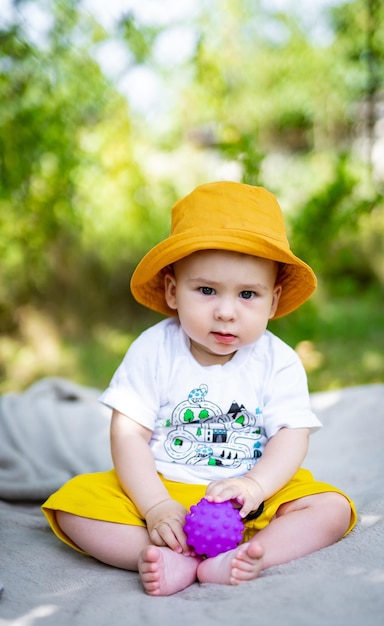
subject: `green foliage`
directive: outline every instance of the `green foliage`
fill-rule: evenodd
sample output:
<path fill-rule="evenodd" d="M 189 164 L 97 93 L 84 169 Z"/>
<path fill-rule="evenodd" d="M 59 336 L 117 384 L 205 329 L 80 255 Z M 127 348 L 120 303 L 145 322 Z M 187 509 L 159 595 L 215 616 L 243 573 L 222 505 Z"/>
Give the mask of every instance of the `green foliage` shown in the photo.
<path fill-rule="evenodd" d="M 52 6 L 54 21 L 44 46 L 32 46 L 20 22 L 1 34 L 1 55 L 0 92 L 3 105 L 0 123 L 0 252 L 2 260 L 2 279 L 0 285 L 1 320 L 4 327 L 11 327 L 14 323 L 13 310 L 26 302 L 33 302 L 63 313 L 73 306 L 72 297 L 84 293 L 83 283 L 88 283 L 96 274 L 100 280 L 105 279 L 107 260 L 117 246 L 123 247 L 122 237 L 110 237 L 114 233 L 125 235 L 124 250 L 128 233 L 138 230 L 138 204 L 131 200 L 138 186 L 143 184 L 139 170 L 135 163 L 131 145 L 131 129 L 126 102 L 104 76 L 96 62 L 90 57 L 90 47 L 95 38 L 100 38 L 100 30 L 89 17 L 78 12 L 75 3 L 53 2 Z M 87 33 L 86 43 L 78 44 L 80 32 Z M 132 260 L 132 254 L 122 254 L 122 261 Z M 96 245 L 105 255 L 94 253 Z"/>
<path fill-rule="evenodd" d="M 132 12 L 129 13 L 124 15 L 119 22 L 119 33 L 123 39 L 128 44 L 130 51 L 133 55 L 136 62 L 140 64 L 152 59 L 152 51 L 156 36 L 159 32 L 159 29 L 149 28 L 138 25 Z"/>
<path fill-rule="evenodd" d="M 364 92 L 373 88 L 382 86 L 384 75 L 384 34 L 382 26 L 384 22 L 384 7 L 381 0 L 356 0 L 352 2 L 347 2 L 333 8 L 330 16 L 332 25 L 337 35 L 335 47 L 343 56 L 353 79 L 350 84 L 350 88 L 355 91 Z"/>
<path fill-rule="evenodd" d="M 296 253 L 307 261 L 323 279 L 327 281 L 333 294 L 347 286 L 351 279 L 354 283 L 354 289 L 362 285 L 371 285 L 375 280 L 375 273 L 371 267 L 363 245 L 359 240 L 360 226 L 362 219 L 371 213 L 374 207 L 378 205 L 382 199 L 378 193 L 369 197 L 361 197 L 357 188 L 359 182 L 350 170 L 348 157 L 342 154 L 337 161 L 332 180 L 317 193 L 307 200 L 304 206 L 298 208 L 296 214 L 290 221 L 292 233 L 291 244 Z"/>

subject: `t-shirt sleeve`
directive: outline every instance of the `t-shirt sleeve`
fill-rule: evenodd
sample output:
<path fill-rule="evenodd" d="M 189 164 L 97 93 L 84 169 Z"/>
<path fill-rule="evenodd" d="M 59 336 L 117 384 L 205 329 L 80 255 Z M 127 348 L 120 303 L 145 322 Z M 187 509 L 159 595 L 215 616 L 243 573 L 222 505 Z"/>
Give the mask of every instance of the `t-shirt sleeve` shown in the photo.
<path fill-rule="evenodd" d="M 273 367 L 274 371 L 271 377 L 267 392 L 264 398 L 263 416 L 268 438 L 273 436 L 280 428 L 310 428 L 313 432 L 321 428 L 322 424 L 311 409 L 306 372 L 297 354 L 289 348 Z"/>
<path fill-rule="evenodd" d="M 133 342 L 127 352 L 121 364 L 116 371 L 108 387 L 101 395 L 99 399 L 103 404 L 124 414 L 152 431 L 158 414 L 160 401 L 158 379 L 158 361 L 159 343 L 151 332 L 146 331 Z"/>

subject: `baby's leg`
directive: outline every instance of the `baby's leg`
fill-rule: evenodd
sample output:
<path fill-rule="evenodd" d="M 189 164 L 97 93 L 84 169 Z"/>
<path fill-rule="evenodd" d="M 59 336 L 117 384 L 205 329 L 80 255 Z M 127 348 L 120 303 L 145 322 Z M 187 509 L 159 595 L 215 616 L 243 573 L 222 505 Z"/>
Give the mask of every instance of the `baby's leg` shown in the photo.
<path fill-rule="evenodd" d="M 149 595 L 158 596 L 167 596 L 175 593 L 191 585 L 196 581 L 197 573 L 197 569 L 201 559 L 197 557 L 187 556 L 177 553 L 166 547 L 160 547 L 151 545 L 143 550 L 139 558 L 138 568 L 144 589 Z"/>
<path fill-rule="evenodd" d="M 257 539 L 264 551 L 263 569 L 291 561 L 317 551 L 333 544 L 343 537 L 349 526 L 351 517 L 351 509 L 348 501 L 342 494 L 331 492 L 326 492 L 297 499 L 280 506 L 275 517 L 270 524 L 257 533 Z"/>
<path fill-rule="evenodd" d="M 196 571 L 201 559 L 196 557 L 188 557 L 174 552 L 169 548 L 150 545 L 150 539 L 145 527 L 106 522 L 81 517 L 60 511 L 56 511 L 57 522 L 65 534 L 80 548 L 100 561 L 118 568 L 135 571 L 139 571 L 145 591 L 150 595 L 169 595 L 181 590 L 196 581 Z"/>
<path fill-rule="evenodd" d="M 82 517 L 61 511 L 56 511 L 56 520 L 63 532 L 80 548 L 98 560 L 112 566 L 123 569 L 137 571 L 140 552 L 150 544 L 149 536 L 145 527 L 114 523 L 96 520 Z"/>
<path fill-rule="evenodd" d="M 285 504 L 280 507 L 274 519 L 249 542 L 241 545 L 236 549 L 204 561 L 198 567 L 197 576 L 199 581 L 234 585 L 256 578 L 262 570 L 293 560 L 319 550 L 332 544 L 342 538 L 350 523 L 351 510 L 348 500 L 340 494 L 327 492 L 302 498 Z"/>

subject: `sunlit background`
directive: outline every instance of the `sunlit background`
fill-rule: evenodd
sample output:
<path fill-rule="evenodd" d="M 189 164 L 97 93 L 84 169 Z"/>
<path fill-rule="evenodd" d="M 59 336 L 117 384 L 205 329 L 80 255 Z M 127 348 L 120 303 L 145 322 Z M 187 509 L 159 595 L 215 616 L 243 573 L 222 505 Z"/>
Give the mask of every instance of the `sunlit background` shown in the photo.
<path fill-rule="evenodd" d="M 384 4 L 379 0 L 319 0 L 303 3 L 285 0 L 0 0 L 0 392 L 23 389 L 42 376 L 63 376 L 93 387 L 104 388 L 135 335 L 161 318 L 134 303 L 129 292 L 129 280 L 136 263 L 147 250 L 168 233 L 172 203 L 200 183 L 224 179 L 266 186 L 277 195 L 284 211 L 293 251 L 311 264 L 319 278 L 319 287 L 313 299 L 292 315 L 272 323 L 270 329 L 298 350 L 307 371 L 311 391 L 384 381 L 384 200 Z"/>

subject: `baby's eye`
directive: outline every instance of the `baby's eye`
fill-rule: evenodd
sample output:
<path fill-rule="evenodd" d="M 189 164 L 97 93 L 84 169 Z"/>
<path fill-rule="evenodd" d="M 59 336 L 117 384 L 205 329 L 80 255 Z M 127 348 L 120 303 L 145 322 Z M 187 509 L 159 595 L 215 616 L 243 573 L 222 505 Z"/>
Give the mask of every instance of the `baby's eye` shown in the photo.
<path fill-rule="evenodd" d="M 215 293 L 213 288 L 205 286 L 199 288 L 200 293 L 204 294 L 202 295 L 208 295 L 206 296 L 212 295 Z"/>
<path fill-rule="evenodd" d="M 245 290 L 241 292 L 240 293 L 240 297 L 243 299 L 249 300 L 255 297 L 256 295 L 255 291 Z"/>

